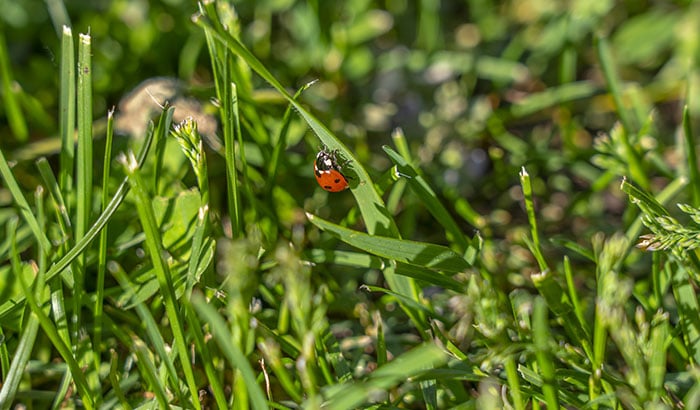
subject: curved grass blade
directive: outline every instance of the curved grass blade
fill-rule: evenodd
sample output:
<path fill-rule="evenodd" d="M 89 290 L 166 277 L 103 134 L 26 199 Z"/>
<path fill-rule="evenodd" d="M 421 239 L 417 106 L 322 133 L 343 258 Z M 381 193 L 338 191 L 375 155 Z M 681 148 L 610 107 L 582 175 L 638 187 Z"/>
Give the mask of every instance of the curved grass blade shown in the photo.
<path fill-rule="evenodd" d="M 307 213 L 308 220 L 321 229 L 335 235 L 348 244 L 378 256 L 409 264 L 452 273 L 461 272 L 471 267 L 467 261 L 452 250 L 443 246 L 427 243 L 392 238 L 372 235 L 342 227 Z"/>
<path fill-rule="evenodd" d="M 28 202 L 24 196 L 20 187 L 12 172 L 10 167 L 1 149 L 0 152 L 0 176 L 4 181 L 5 185 L 10 192 L 23 218 L 29 226 L 32 232 L 42 248 L 47 252 L 51 249 L 51 244 L 45 233 L 40 227 L 38 222 Z"/>
<path fill-rule="evenodd" d="M 465 251 L 470 248 L 470 242 L 464 235 L 456 222 L 451 216 L 447 210 L 439 200 L 434 192 L 425 180 L 411 164 L 398 153 L 387 146 L 383 146 L 383 150 L 387 153 L 401 175 L 407 177 L 408 184 L 429 211 L 451 236 L 453 240 L 457 243 L 461 250 Z"/>

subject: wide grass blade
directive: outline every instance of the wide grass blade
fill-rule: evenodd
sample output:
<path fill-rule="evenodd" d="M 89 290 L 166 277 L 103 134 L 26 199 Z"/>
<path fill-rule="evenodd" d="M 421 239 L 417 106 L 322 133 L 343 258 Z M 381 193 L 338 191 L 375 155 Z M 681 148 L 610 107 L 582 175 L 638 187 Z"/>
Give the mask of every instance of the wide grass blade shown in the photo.
<path fill-rule="evenodd" d="M 314 215 L 307 213 L 308 220 L 321 229 L 333 234 L 343 241 L 349 244 L 372 254 L 382 257 L 413 265 L 421 266 L 435 270 L 452 273 L 463 272 L 472 266 L 462 257 L 450 249 L 439 245 L 366 234 L 361 232 L 342 227 L 324 220 Z"/>
<path fill-rule="evenodd" d="M 78 134 L 76 172 L 76 197 L 75 240 L 78 241 L 84 237 L 90 223 L 92 207 L 93 183 L 93 175 L 92 108 L 92 66 L 91 62 L 92 52 L 90 34 L 80 34 L 78 53 L 78 71 L 77 98 L 78 110 L 77 114 L 78 122 Z M 73 338 L 76 343 L 79 339 L 78 334 L 81 321 L 82 298 L 84 297 L 84 288 L 86 264 L 86 258 L 85 253 L 80 253 L 72 265 L 72 271 L 74 279 L 73 290 L 73 309 L 71 321 L 76 327 L 72 329 Z"/>

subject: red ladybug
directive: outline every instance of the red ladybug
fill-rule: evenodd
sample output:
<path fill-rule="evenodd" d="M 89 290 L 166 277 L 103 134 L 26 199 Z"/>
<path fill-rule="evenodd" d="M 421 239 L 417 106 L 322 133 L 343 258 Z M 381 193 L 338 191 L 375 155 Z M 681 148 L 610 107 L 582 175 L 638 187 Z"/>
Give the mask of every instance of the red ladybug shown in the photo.
<path fill-rule="evenodd" d="M 318 154 L 314 162 L 314 174 L 319 185 L 325 190 L 331 192 L 339 192 L 348 188 L 348 183 L 347 178 L 341 171 L 341 165 L 339 165 L 337 158 L 337 151 L 327 151 L 326 149 L 322 149 Z"/>

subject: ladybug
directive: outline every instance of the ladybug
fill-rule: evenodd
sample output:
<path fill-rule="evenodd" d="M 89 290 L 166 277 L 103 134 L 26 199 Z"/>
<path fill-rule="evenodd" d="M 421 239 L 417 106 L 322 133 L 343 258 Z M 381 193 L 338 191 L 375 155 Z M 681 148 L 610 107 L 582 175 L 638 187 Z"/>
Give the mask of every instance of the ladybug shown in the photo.
<path fill-rule="evenodd" d="M 314 174 L 319 185 L 325 190 L 331 192 L 339 192 L 347 189 L 349 185 L 347 179 L 348 179 L 341 171 L 341 165 L 339 165 L 337 157 L 337 151 L 328 151 L 324 148 L 318 153 L 314 162 Z"/>

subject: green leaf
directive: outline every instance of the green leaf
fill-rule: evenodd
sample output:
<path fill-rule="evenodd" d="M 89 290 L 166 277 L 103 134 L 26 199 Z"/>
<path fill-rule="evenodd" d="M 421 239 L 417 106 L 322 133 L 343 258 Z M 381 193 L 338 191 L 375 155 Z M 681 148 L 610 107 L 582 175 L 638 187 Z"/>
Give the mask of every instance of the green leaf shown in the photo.
<path fill-rule="evenodd" d="M 446 360 L 446 356 L 443 351 L 433 344 L 423 344 L 387 363 L 371 373 L 366 381 L 359 383 L 350 382 L 332 386 L 327 389 L 329 400 L 325 407 L 336 410 L 340 410 L 358 408 L 369 400 L 370 394 L 374 391 L 385 391 L 409 378 L 418 376 L 430 369 L 441 366 Z"/>
<path fill-rule="evenodd" d="M 468 239 L 464 235 L 456 222 L 437 197 L 437 196 L 425 180 L 412 165 L 397 152 L 386 146 L 382 147 L 397 167 L 399 174 L 407 179 L 409 187 L 411 188 L 433 216 L 445 229 L 452 237 L 462 250 L 465 251 L 471 247 Z"/>
<path fill-rule="evenodd" d="M 324 220 L 314 215 L 307 213 L 308 220 L 321 229 L 335 235 L 348 244 L 378 256 L 409 264 L 452 273 L 462 272 L 472 267 L 465 259 L 447 247 L 426 243 L 365 234 L 361 232 L 348 229 Z"/>

